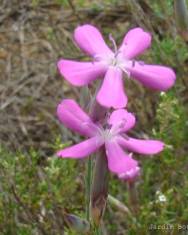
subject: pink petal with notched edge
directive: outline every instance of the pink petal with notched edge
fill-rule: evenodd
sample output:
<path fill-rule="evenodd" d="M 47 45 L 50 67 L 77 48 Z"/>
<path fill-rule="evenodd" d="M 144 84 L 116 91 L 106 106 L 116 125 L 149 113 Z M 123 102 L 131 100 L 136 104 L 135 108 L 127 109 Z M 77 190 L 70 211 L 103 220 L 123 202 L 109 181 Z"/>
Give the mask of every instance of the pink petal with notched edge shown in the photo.
<path fill-rule="evenodd" d="M 82 86 L 86 85 L 92 81 L 104 75 L 107 69 L 107 67 L 103 64 L 99 62 L 81 62 L 69 60 L 65 60 L 63 59 L 59 61 L 57 65 L 61 75 L 65 77 L 64 78 L 72 84 L 76 86 Z"/>
<path fill-rule="evenodd" d="M 130 73 L 131 77 L 139 81 L 146 86 L 157 90 L 164 91 L 165 91 L 173 86 L 175 82 L 176 76 L 174 72 L 171 68 L 163 66 L 157 65 L 153 65 L 141 64 L 138 62 L 136 62 L 134 66 L 130 67 L 127 69 Z"/>
<path fill-rule="evenodd" d="M 125 177 L 126 173 L 137 171 L 136 170 L 138 166 L 138 165 L 137 161 L 131 158 L 128 154 L 124 153 L 124 152 L 117 142 L 113 141 L 110 141 L 105 143 L 107 159 L 108 159 L 108 167 L 110 171 L 119 175 L 119 177 L 124 175 Z"/>
<path fill-rule="evenodd" d="M 97 28 L 91 25 L 87 24 L 85 24 L 85 25 L 77 27 L 74 33 L 74 38 L 77 44 L 83 51 L 92 56 L 104 54 L 109 55 L 113 54 L 113 53 L 109 47 L 106 44 L 101 34 Z"/>
<path fill-rule="evenodd" d="M 142 140 L 129 137 L 127 138 L 129 139 L 122 138 L 124 137 L 119 137 L 117 141 L 118 141 L 119 144 L 127 150 L 141 154 L 149 155 L 152 154 L 156 154 L 160 152 L 164 149 L 164 143 L 160 141 L 156 140 Z"/>
<path fill-rule="evenodd" d="M 57 152 L 57 156 L 65 158 L 82 158 L 86 157 L 94 152 L 104 144 L 104 140 L 103 142 L 99 137 L 93 137 L 70 147 L 64 149 Z"/>
<path fill-rule="evenodd" d="M 140 174 L 140 167 L 135 167 L 137 168 L 134 168 L 129 171 L 128 172 L 119 174 L 118 177 L 123 180 L 130 181 L 134 181 Z"/>
<path fill-rule="evenodd" d="M 118 126 L 116 125 L 122 122 L 123 122 L 123 124 L 121 128 L 121 131 L 119 132 L 125 132 L 132 128 L 135 124 L 135 116 L 131 113 L 124 109 L 121 109 L 113 111 L 109 118 L 108 123 L 113 126 Z"/>
<path fill-rule="evenodd" d="M 66 127 L 71 129 L 72 130 L 77 132 L 82 135 L 87 136 L 91 136 L 95 134 L 96 132 L 97 126 L 92 122 L 90 118 L 81 108 L 74 100 L 69 99 L 65 99 L 58 105 L 57 110 L 57 115 L 59 119 Z"/>
<path fill-rule="evenodd" d="M 131 30 L 124 36 L 123 42 L 120 48 L 119 47 L 119 51 L 121 51 L 123 55 L 126 59 L 131 59 L 145 51 L 150 45 L 151 43 L 151 35 L 147 32 L 146 32 L 141 28 L 135 28 Z"/>
<path fill-rule="evenodd" d="M 101 105 L 109 108 L 112 107 L 116 109 L 125 107 L 127 103 L 127 96 L 125 95 L 122 78 L 122 71 L 118 68 L 113 67 L 109 67 L 109 69 L 108 69 L 101 87 L 97 95 L 97 100 Z"/>

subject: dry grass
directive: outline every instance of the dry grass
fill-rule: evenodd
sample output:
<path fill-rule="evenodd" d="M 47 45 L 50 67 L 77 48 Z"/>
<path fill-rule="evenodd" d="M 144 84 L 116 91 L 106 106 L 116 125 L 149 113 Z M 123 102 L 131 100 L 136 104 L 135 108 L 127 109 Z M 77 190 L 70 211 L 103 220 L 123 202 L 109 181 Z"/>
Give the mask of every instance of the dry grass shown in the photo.
<path fill-rule="evenodd" d="M 56 63 L 59 57 L 64 57 L 78 59 L 84 58 L 74 44 L 72 37 L 72 33 L 74 29 L 78 24 L 86 22 L 95 24 L 107 33 L 112 32 L 115 38 L 120 41 L 126 29 L 135 25 L 140 25 L 162 37 L 163 33 L 167 33 L 172 34 L 172 27 L 168 28 L 172 19 L 162 19 L 156 15 L 146 1 L 119 1 L 115 4 L 103 4 L 98 1 L 98 8 L 91 7 L 85 0 L 85 6 L 76 6 L 72 1 L 68 1 L 68 5 L 62 5 L 54 1 L 38 1 L 40 2 L 26 0 L 22 1 L 10 0 L 2 0 L 0 12 L 0 85 L 0 136 L 1 142 L 13 150 L 19 149 L 26 150 L 31 147 L 39 149 L 46 154 L 50 154 L 51 152 L 49 145 L 53 138 L 59 125 L 56 119 L 55 112 L 56 106 L 62 97 L 74 96 L 76 99 L 80 99 L 81 90 L 70 87 L 58 74 L 56 70 Z M 157 96 L 152 92 L 141 87 L 134 83 L 127 81 L 127 88 L 130 97 L 137 97 L 136 102 L 130 99 L 130 108 L 138 114 L 142 108 L 144 116 L 139 116 L 140 125 L 146 125 L 148 121 L 154 116 L 155 112 Z M 143 101 L 146 105 L 143 108 Z M 150 61 L 150 56 L 148 53 L 148 58 Z"/>

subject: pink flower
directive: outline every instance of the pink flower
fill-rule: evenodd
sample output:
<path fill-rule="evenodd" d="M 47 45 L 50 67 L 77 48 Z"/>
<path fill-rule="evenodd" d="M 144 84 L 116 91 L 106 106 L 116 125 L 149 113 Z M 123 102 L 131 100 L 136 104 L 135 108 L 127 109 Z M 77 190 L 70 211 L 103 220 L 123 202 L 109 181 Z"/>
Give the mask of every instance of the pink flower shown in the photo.
<path fill-rule="evenodd" d="M 126 132 L 130 129 L 135 125 L 135 119 L 134 115 L 130 113 L 123 109 L 113 111 L 109 118 L 108 118 L 106 127 L 104 127 L 98 123 L 94 123 L 91 119 L 80 107 L 74 100 L 69 99 L 65 99 L 58 105 L 57 110 L 57 115 L 60 121 L 68 128 L 79 133 L 79 134 L 84 135 L 87 139 L 77 144 L 58 151 L 57 156 L 65 158 L 83 158 L 88 156 L 96 151 L 101 147 L 104 146 L 105 148 L 108 161 L 108 167 L 110 171 L 118 175 L 119 178 L 126 179 L 132 179 L 139 173 L 139 169 L 137 161 L 132 158 L 132 152 L 148 155 L 158 153 L 164 149 L 164 145 L 161 141 L 153 140 L 142 140 L 133 138 L 126 135 Z"/>
<path fill-rule="evenodd" d="M 74 38 L 78 46 L 89 55 L 93 57 L 93 62 L 83 62 L 61 59 L 58 63 L 58 68 L 61 74 L 72 84 L 76 86 L 83 86 L 98 78 L 104 78 L 103 83 L 97 95 L 97 101 L 103 106 L 108 107 L 112 107 L 116 109 L 125 107 L 127 103 L 127 97 L 125 93 L 122 78 L 123 72 L 129 77 L 136 79 L 146 86 L 157 90 L 164 91 L 170 88 L 175 83 L 176 76 L 172 69 L 161 65 L 149 65 L 133 60 L 133 58 L 146 50 L 151 44 L 151 35 L 140 28 L 135 28 L 131 30 L 126 34 L 120 47 L 117 49 L 114 40 L 115 53 L 106 45 L 100 32 L 94 26 L 86 24 L 75 29 Z"/>

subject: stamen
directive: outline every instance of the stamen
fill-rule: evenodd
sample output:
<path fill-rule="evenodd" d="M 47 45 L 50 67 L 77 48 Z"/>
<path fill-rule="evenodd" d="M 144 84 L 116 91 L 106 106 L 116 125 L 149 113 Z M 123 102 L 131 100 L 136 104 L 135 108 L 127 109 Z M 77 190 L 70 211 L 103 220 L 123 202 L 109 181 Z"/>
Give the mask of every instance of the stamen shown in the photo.
<path fill-rule="evenodd" d="M 108 113 L 107 111 L 104 119 L 104 123 L 108 123 L 108 122 L 110 118 L 111 113 L 108 111 Z M 108 124 L 108 126 L 109 126 L 109 125 Z"/>
<path fill-rule="evenodd" d="M 118 54 L 122 51 L 117 50 L 114 54 L 116 58 L 118 55 Z M 116 45 L 116 47 L 117 47 L 117 46 Z"/>
<path fill-rule="evenodd" d="M 121 131 L 124 126 L 126 122 L 126 119 L 125 118 L 120 121 L 118 121 L 120 122 L 115 125 L 113 126 L 112 127 L 110 131 L 115 134 L 117 134 Z"/>
<path fill-rule="evenodd" d="M 112 133 L 111 135 L 110 129 L 101 129 L 100 132 L 100 134 L 102 138 L 104 141 L 108 140 L 112 138 Z"/>
<path fill-rule="evenodd" d="M 114 39 L 110 33 L 109 35 L 109 39 L 112 43 L 114 47 L 115 56 L 118 52 L 118 51 L 116 43 Z"/>
<path fill-rule="evenodd" d="M 130 75 L 132 74 L 126 69 L 122 66 L 120 66 L 120 68 L 127 76 L 129 80 L 131 77 Z"/>

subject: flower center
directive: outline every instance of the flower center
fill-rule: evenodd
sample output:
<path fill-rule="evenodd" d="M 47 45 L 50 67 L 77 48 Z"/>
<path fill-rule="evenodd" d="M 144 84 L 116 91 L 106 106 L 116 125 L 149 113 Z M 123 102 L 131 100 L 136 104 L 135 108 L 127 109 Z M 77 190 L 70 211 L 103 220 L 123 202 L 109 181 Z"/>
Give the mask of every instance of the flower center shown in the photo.
<path fill-rule="evenodd" d="M 113 57 L 108 58 L 107 61 L 108 65 L 111 65 L 112 66 L 121 68 L 124 64 L 125 66 L 125 61 L 122 59 L 118 58 L 118 55 L 115 55 L 114 53 Z"/>
<path fill-rule="evenodd" d="M 105 142 L 110 140 L 114 137 L 114 133 L 110 130 L 112 129 L 107 129 L 101 128 L 100 131 L 100 133 L 99 133 L 101 137 Z"/>
<path fill-rule="evenodd" d="M 112 66 L 116 68 L 118 68 L 127 74 L 127 77 L 130 78 L 130 74 L 129 69 L 130 68 L 135 66 L 135 62 L 134 60 L 126 59 L 124 55 L 123 56 L 123 52 L 125 45 L 121 46 L 121 47 L 118 51 L 116 43 L 112 35 L 109 35 L 109 38 L 113 45 L 114 49 L 114 53 L 104 54 L 96 54 L 94 57 L 94 61 L 98 61 L 102 62 L 106 65 L 108 66 Z M 141 65 L 145 64 L 142 62 L 140 62 Z"/>
<path fill-rule="evenodd" d="M 95 124 L 89 121 L 87 121 L 82 124 L 83 129 L 84 128 L 89 128 L 91 130 L 91 134 L 92 136 L 97 135 L 101 137 L 104 142 L 107 141 L 111 140 L 111 139 L 117 135 L 117 130 L 113 128 L 109 127 L 111 126 L 104 127 L 100 124 Z"/>
<path fill-rule="evenodd" d="M 126 121 L 127 120 L 123 119 L 120 121 L 115 125 L 111 126 L 111 125 L 105 128 L 103 127 L 99 127 L 98 132 L 101 137 L 104 141 L 108 141 L 114 138 L 120 134 L 123 127 L 124 127 Z M 125 136 L 126 138 L 128 137 L 126 136 Z M 125 133 L 124 135 L 126 135 Z"/>

